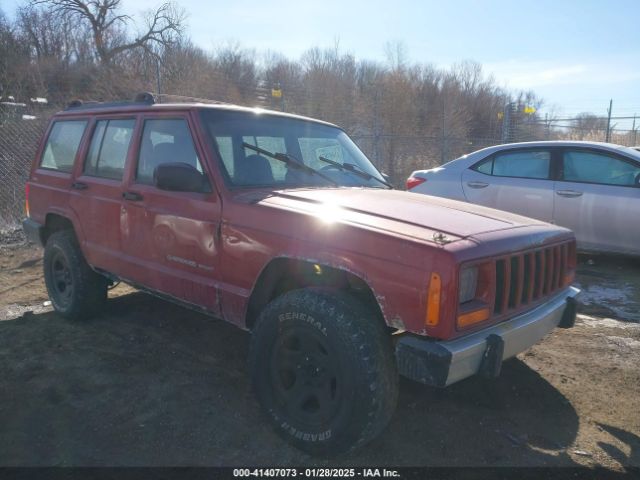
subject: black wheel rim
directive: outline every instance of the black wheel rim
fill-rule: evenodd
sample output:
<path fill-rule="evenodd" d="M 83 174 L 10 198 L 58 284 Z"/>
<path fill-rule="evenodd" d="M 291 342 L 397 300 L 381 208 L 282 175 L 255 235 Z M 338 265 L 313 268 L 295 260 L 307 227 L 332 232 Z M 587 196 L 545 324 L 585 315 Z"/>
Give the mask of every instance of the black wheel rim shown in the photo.
<path fill-rule="evenodd" d="M 64 308 L 70 304 L 74 288 L 72 276 L 68 261 L 62 252 L 56 251 L 53 255 L 50 264 L 50 277 L 52 281 L 52 287 L 56 302 Z"/>
<path fill-rule="evenodd" d="M 281 331 L 272 352 L 270 370 L 272 383 L 277 402 L 288 418 L 307 426 L 324 426 L 336 413 L 340 405 L 342 383 L 335 352 L 331 351 L 326 337 L 312 327 L 296 326 Z"/>

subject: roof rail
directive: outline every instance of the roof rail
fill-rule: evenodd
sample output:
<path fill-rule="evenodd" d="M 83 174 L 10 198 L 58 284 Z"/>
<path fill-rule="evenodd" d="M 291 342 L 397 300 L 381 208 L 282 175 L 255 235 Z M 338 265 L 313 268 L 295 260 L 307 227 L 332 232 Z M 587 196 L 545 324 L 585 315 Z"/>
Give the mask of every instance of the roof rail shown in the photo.
<path fill-rule="evenodd" d="M 202 98 L 187 96 L 172 94 L 154 94 L 158 100 L 162 100 L 166 99 L 170 101 L 185 102 L 193 102 L 209 104 L 232 105 L 236 106 L 236 104 L 213 99 Z"/>
<path fill-rule="evenodd" d="M 133 105 L 152 105 L 156 103 L 156 100 L 153 94 L 148 92 L 141 92 L 136 95 L 132 101 L 103 102 L 93 101 L 84 101 L 77 99 L 70 102 L 65 110 L 91 109 L 97 107 L 103 108 L 128 106 Z"/>

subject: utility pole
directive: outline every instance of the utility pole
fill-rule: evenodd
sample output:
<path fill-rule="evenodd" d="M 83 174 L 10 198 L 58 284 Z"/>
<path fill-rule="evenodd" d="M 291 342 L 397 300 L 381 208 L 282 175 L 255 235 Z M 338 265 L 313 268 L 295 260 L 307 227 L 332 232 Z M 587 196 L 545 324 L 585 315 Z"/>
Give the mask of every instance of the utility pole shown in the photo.
<path fill-rule="evenodd" d="M 272 99 L 280 99 L 280 103 L 281 111 L 285 110 L 284 98 L 280 82 L 276 82 L 272 87 L 271 93 Z"/>
<path fill-rule="evenodd" d="M 634 135 L 633 146 L 637 146 L 637 139 L 636 120 L 636 114 L 634 113 L 633 123 L 632 130 Z"/>
<path fill-rule="evenodd" d="M 513 141 L 513 131 L 512 127 L 513 115 L 515 110 L 515 106 L 514 102 L 510 102 L 505 106 L 503 115 L 502 136 L 502 143 L 508 143 Z"/>
<path fill-rule="evenodd" d="M 441 139 L 441 159 L 440 163 L 441 165 L 445 163 L 446 154 L 445 149 L 446 151 L 446 138 L 445 134 L 446 126 L 446 122 L 445 117 L 446 113 L 445 106 L 445 102 L 443 98 L 442 111 L 442 116 Z"/>
<path fill-rule="evenodd" d="M 379 101 L 379 91 L 376 85 L 374 92 L 373 119 L 373 146 L 375 162 L 375 166 L 381 170 L 382 166 L 380 163 L 379 148 L 379 141 L 380 135 L 378 119 Z"/>
<path fill-rule="evenodd" d="M 548 140 L 549 140 L 550 134 L 550 123 L 548 117 L 548 113 L 545 113 L 545 122 L 544 120 L 545 126 L 545 139 Z"/>
<path fill-rule="evenodd" d="M 606 140 L 605 140 L 608 144 L 610 141 L 610 129 L 612 110 L 612 99 L 610 99 L 610 103 L 608 111 L 607 129 L 606 132 Z"/>
<path fill-rule="evenodd" d="M 157 89 L 158 103 L 161 103 L 160 99 L 161 99 L 160 95 L 161 95 L 161 86 L 160 65 L 160 59 L 156 57 L 156 71 Z"/>

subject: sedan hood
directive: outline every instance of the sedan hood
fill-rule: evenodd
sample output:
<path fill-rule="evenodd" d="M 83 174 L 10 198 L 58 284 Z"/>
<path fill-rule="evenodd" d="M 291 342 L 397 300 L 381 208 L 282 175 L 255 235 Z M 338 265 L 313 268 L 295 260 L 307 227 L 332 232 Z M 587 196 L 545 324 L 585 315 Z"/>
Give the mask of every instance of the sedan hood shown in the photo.
<path fill-rule="evenodd" d="M 328 222 L 347 222 L 439 243 L 445 243 L 489 232 L 535 225 L 547 225 L 543 222 L 509 213 L 458 201 L 395 190 L 342 188 L 343 189 L 310 189 L 286 190 L 271 192 L 270 196 L 257 202 L 263 205 L 275 206 L 291 210 L 309 212 Z"/>

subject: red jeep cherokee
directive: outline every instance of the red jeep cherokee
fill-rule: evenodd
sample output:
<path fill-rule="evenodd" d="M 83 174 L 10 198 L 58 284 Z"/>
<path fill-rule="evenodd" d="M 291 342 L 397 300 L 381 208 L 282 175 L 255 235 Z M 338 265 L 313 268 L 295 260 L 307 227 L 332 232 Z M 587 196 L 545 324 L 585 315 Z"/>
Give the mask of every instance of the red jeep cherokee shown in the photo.
<path fill-rule="evenodd" d="M 249 365 L 256 396 L 280 435 L 309 453 L 332 454 L 361 445 L 378 435 L 391 418 L 397 398 L 399 374 L 430 385 L 445 386 L 475 374 L 498 376 L 503 361 L 530 347 L 555 327 L 574 325 L 577 289 L 571 286 L 576 266 L 574 237 L 571 231 L 535 220 L 451 200 L 393 190 L 342 129 L 328 123 L 292 115 L 224 105 L 186 104 L 154 104 L 152 96 L 142 95 L 135 102 L 111 104 L 76 104 L 54 116 L 44 137 L 27 184 L 27 216 L 23 227 L 30 238 L 44 245 L 44 275 L 54 309 L 62 315 L 75 320 L 99 313 L 109 285 L 118 280 L 252 331 Z"/>

